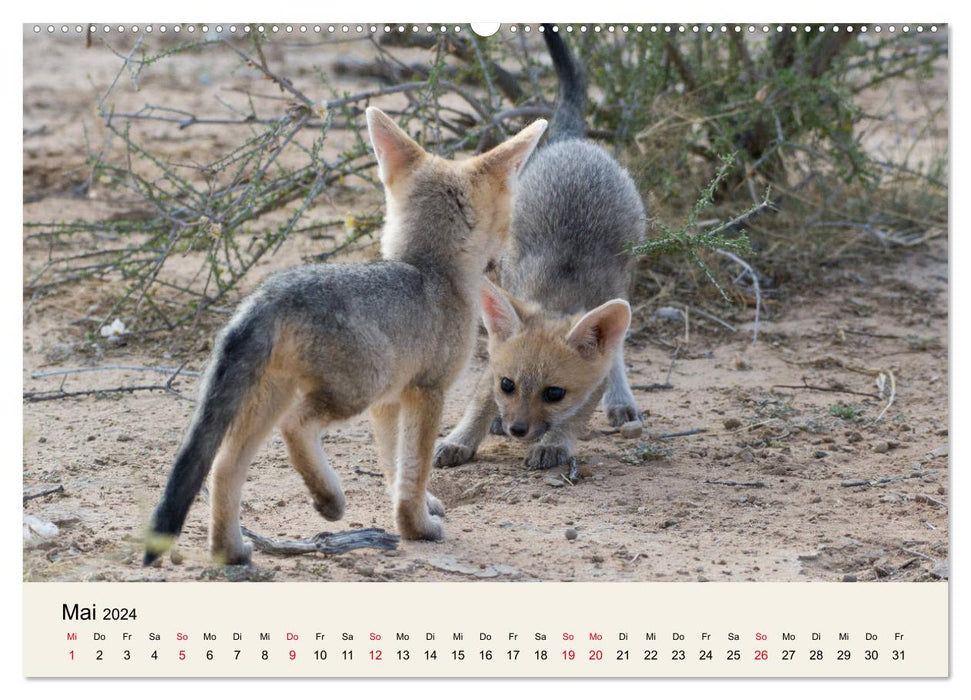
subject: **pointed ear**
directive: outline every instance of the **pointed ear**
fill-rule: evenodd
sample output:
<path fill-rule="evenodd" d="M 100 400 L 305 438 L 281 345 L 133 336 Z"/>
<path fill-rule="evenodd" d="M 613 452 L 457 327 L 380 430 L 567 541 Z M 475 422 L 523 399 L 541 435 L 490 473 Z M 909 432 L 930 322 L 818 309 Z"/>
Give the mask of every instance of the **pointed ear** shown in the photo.
<path fill-rule="evenodd" d="M 506 141 L 476 159 L 476 168 L 481 172 L 487 173 L 507 184 L 511 183 L 520 172 L 538 143 L 547 126 L 547 120 L 540 119 L 534 122 Z"/>
<path fill-rule="evenodd" d="M 491 339 L 503 342 L 520 331 L 522 324 L 521 320 L 512 302 L 505 292 L 487 280 L 484 280 L 481 292 L 482 318 Z"/>
<path fill-rule="evenodd" d="M 583 357 L 592 357 L 595 353 L 612 354 L 623 341 L 631 321 L 631 312 L 629 303 L 622 299 L 614 299 L 586 313 L 573 327 L 566 336 L 566 343 L 578 350 Z"/>
<path fill-rule="evenodd" d="M 390 186 L 392 182 L 404 172 L 416 165 L 425 155 L 424 150 L 396 125 L 394 121 L 378 108 L 367 107 L 366 116 L 370 139 L 378 162 L 380 179 L 386 186 Z"/>

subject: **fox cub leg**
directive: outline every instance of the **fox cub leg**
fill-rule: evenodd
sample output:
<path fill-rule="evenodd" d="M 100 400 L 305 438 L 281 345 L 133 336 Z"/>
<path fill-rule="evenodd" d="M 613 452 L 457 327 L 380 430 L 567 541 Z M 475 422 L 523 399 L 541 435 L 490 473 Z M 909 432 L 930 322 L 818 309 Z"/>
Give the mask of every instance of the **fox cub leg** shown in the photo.
<path fill-rule="evenodd" d="M 286 445 L 291 463 L 303 479 L 312 496 L 315 508 L 326 520 L 335 521 L 343 518 L 346 502 L 338 475 L 329 464 L 320 439 L 325 423 L 314 408 L 312 396 L 300 401 L 285 417 L 281 427 L 281 432 Z"/>
<path fill-rule="evenodd" d="M 433 457 L 434 445 L 443 407 L 443 396 L 440 390 L 411 387 L 404 390 L 401 395 L 399 422 L 398 456 L 394 498 L 398 528 L 402 536 L 408 539 L 440 540 L 444 534 L 444 528 L 440 517 L 429 510 L 443 511 L 440 501 L 426 492 Z"/>
<path fill-rule="evenodd" d="M 394 403 L 372 407 L 369 411 L 369 415 L 372 431 L 378 454 L 378 463 L 386 478 L 386 484 L 389 490 L 389 494 L 394 502 L 394 492 L 396 480 L 396 465 L 397 457 L 400 404 Z M 426 504 L 430 515 L 444 516 L 445 512 L 444 507 L 440 500 L 431 494 L 426 492 Z"/>
<path fill-rule="evenodd" d="M 494 420 L 499 420 L 499 434 L 504 434 L 501 429 L 501 420 L 498 419 L 492 384 L 494 380 L 492 371 L 488 366 L 479 378 L 473 399 L 467 408 L 460 423 L 437 445 L 434 461 L 435 467 L 454 467 L 470 461 L 475 454 L 479 445 L 489 431 Z"/>
<path fill-rule="evenodd" d="M 538 443 L 530 447 L 525 458 L 525 464 L 528 469 L 549 469 L 568 464 L 574 455 L 577 438 L 586 428 L 590 418 L 597 405 L 601 392 L 595 390 L 573 415 L 559 425 L 551 428 L 544 434 Z"/>
<path fill-rule="evenodd" d="M 210 550 L 213 558 L 228 565 L 249 563 L 252 551 L 252 544 L 243 540 L 240 525 L 241 492 L 249 466 L 257 450 L 262 447 L 268 435 L 292 398 L 292 388 L 287 384 L 265 380 L 247 401 L 226 436 L 214 460 L 211 481 L 211 507 Z"/>
<path fill-rule="evenodd" d="M 629 384 L 623 354 L 623 344 L 617 349 L 608 374 L 606 389 L 603 395 L 602 407 L 611 426 L 618 427 L 630 421 L 643 421 L 643 417 L 638 408 Z"/>

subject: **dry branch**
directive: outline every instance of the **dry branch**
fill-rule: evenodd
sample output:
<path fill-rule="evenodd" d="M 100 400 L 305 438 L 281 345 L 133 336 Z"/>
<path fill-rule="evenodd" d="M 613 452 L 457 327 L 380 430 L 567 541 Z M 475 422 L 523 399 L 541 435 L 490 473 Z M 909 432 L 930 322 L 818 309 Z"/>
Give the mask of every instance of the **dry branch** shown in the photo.
<path fill-rule="evenodd" d="M 296 555 L 317 552 L 328 555 L 339 554 L 355 549 L 366 548 L 384 550 L 395 550 L 401 537 L 379 528 L 368 528 L 335 533 L 322 532 L 309 539 L 286 540 L 264 537 L 242 526 L 242 534 L 250 539 L 259 551 L 272 555 Z"/>

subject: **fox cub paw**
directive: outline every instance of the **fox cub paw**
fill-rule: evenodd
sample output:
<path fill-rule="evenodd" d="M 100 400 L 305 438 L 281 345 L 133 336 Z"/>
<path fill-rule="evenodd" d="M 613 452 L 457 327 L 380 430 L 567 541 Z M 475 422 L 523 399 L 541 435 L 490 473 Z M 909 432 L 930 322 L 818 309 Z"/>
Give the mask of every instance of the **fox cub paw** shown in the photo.
<path fill-rule="evenodd" d="M 429 513 L 434 516 L 445 516 L 445 511 L 444 506 L 439 499 L 430 493 L 426 492 L 426 505 Z"/>
<path fill-rule="evenodd" d="M 566 446 L 560 445 L 535 445 L 528 450 L 525 459 L 525 464 L 528 469 L 549 469 L 568 464 L 572 455 L 571 451 Z"/>
<path fill-rule="evenodd" d="M 469 462 L 475 454 L 475 449 L 461 444 L 442 441 L 436 447 L 433 462 L 434 466 L 441 468 L 454 467 Z"/>
<path fill-rule="evenodd" d="M 397 521 L 400 534 L 404 539 L 413 540 L 441 540 L 444 536 L 444 526 L 440 517 L 430 514 L 428 504 L 424 502 L 418 510 L 406 509 L 399 509 L 397 516 Z"/>
<path fill-rule="evenodd" d="M 225 566 L 242 565 L 246 565 L 250 563 L 253 549 L 252 543 L 244 540 L 240 537 L 238 541 L 232 544 L 214 542 L 210 548 L 211 554 L 213 559 Z"/>
<path fill-rule="evenodd" d="M 629 422 L 634 421 L 643 422 L 643 416 L 635 404 L 619 404 L 604 407 L 606 412 L 609 424 L 613 427 L 619 427 Z"/>
<path fill-rule="evenodd" d="M 336 521 L 341 519 L 345 513 L 346 500 L 342 492 L 335 494 L 328 494 L 326 497 L 322 496 L 314 496 L 314 504 L 315 508 L 323 517 L 329 521 Z"/>

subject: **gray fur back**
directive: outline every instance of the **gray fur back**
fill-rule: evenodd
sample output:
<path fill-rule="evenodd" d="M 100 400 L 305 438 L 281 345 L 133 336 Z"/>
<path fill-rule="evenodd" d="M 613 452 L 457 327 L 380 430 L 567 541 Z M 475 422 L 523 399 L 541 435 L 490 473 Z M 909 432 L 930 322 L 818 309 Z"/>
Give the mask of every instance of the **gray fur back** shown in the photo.
<path fill-rule="evenodd" d="M 572 139 L 547 145 L 535 153 L 521 177 L 514 207 L 511 244 L 501 263 L 502 286 L 518 297 L 538 302 L 549 311 L 570 314 L 591 309 L 613 298 L 628 296 L 633 262 L 626 250 L 627 244 L 643 240 L 646 216 L 639 192 L 627 172 L 602 148 L 580 140 Z"/>

